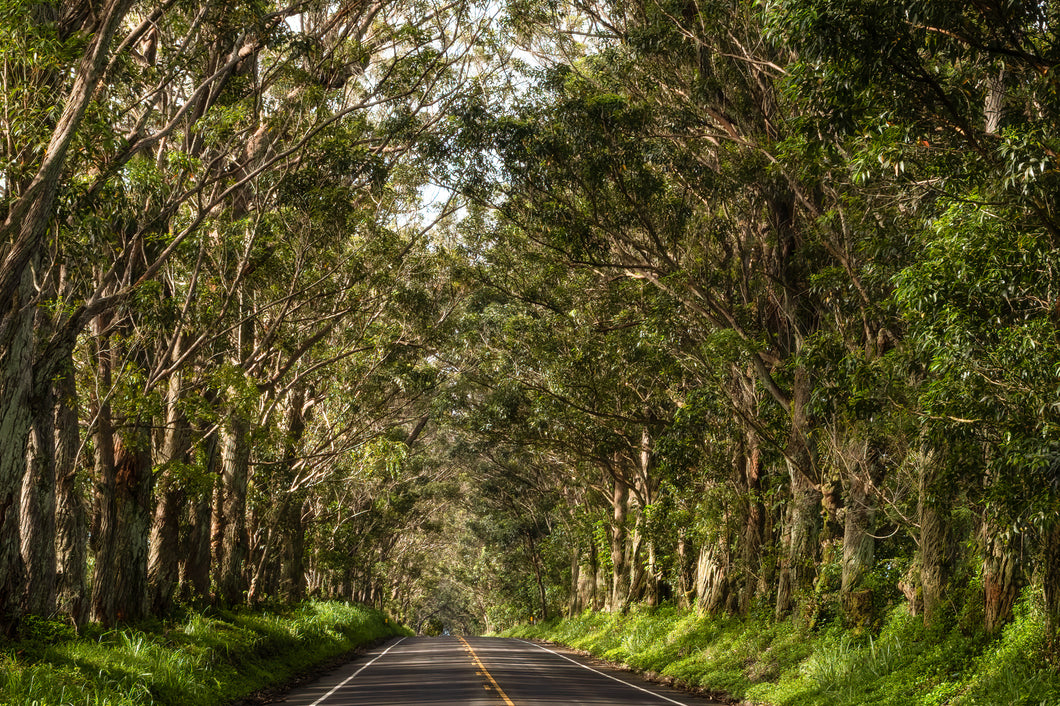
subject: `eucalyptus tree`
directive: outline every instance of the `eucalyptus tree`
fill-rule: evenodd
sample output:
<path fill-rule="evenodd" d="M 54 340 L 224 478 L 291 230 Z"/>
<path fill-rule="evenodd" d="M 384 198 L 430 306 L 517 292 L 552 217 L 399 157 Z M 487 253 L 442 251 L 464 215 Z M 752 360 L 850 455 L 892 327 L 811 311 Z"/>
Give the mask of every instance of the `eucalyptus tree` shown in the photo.
<path fill-rule="evenodd" d="M 91 346 L 80 353 L 84 384 L 91 384 L 92 439 L 79 446 L 95 454 L 96 617 L 108 622 L 143 615 L 148 558 L 146 540 L 156 474 L 166 477 L 164 506 L 178 506 L 180 480 L 196 446 L 186 408 L 218 403 L 218 394 L 239 379 L 286 392 L 286 374 L 320 337 L 339 326 L 347 307 L 320 308 L 317 327 L 302 325 L 304 340 L 281 355 L 260 355 L 253 327 L 264 327 L 266 343 L 299 308 L 266 299 L 251 275 L 273 257 L 284 213 L 281 190 L 316 167 L 339 172 L 346 199 L 371 222 L 390 171 L 407 156 L 413 138 L 432 129 L 467 77 L 463 69 L 484 17 L 469 4 L 343 4 L 147 6 L 117 1 L 94 13 L 75 3 L 58 7 L 13 3 L 4 37 L 5 65 L 12 69 L 12 100 L 5 101 L 3 284 L 6 303 L 3 330 L 5 438 L 0 486 L 5 495 L 2 537 L 5 616 L 25 594 L 38 602 L 24 608 L 48 613 L 54 560 L 48 553 L 54 528 L 52 486 L 63 493 L 59 525 L 64 596 L 83 584 L 84 556 L 71 547 L 86 535 L 74 492 L 76 428 L 72 426 L 72 355 L 80 333 L 92 322 Z M 220 456 L 239 498 L 247 441 L 238 413 L 247 397 L 232 394 L 235 407 L 197 423 L 210 439 L 221 432 Z M 337 203 L 326 187 L 307 182 L 308 196 L 294 210 Z M 327 287 L 307 281 L 291 285 L 288 297 L 325 297 Z M 157 516 L 159 546 L 172 539 L 173 511 Z M 174 572 L 159 565 L 156 574 L 163 604 Z M 217 367 L 223 340 L 237 338 L 234 358 Z M 20 539 L 34 586 L 23 594 Z M 61 417 L 58 470 L 49 424 Z M 205 464 L 218 462 L 209 438 L 198 453 Z M 329 146 L 322 164 L 308 147 L 324 140 Z M 152 441 L 153 417 L 166 431 Z M 15 499 L 26 477 L 22 513 Z M 59 109 L 39 98 L 60 95 Z M 243 511 L 232 507 L 236 529 Z M 75 42 L 78 31 L 92 40 Z M 236 560 L 228 574 L 243 570 Z"/>
<path fill-rule="evenodd" d="M 487 219 L 469 229 L 463 241 L 472 264 L 465 276 L 479 283 L 468 303 L 449 353 L 460 373 L 442 397 L 455 412 L 448 417 L 476 478 L 503 475 L 522 465 L 503 461 L 522 447 L 532 451 L 530 464 L 553 470 L 534 475 L 544 486 L 527 487 L 525 493 L 548 494 L 553 483 L 564 487 L 562 526 L 570 562 L 570 601 L 576 606 L 606 603 L 618 609 L 632 601 L 655 600 L 669 593 L 670 576 L 662 574 L 663 557 L 676 551 L 674 535 L 655 531 L 665 495 L 678 492 L 659 469 L 660 459 L 655 447 L 672 422 L 674 406 L 684 398 L 688 381 L 663 342 L 684 336 L 671 322 L 673 300 L 642 283 L 583 270 L 572 270 L 568 259 L 528 237 L 526 232 L 508 221 Z M 598 527 L 606 538 L 596 541 Z"/>
<path fill-rule="evenodd" d="M 186 279 L 185 297 L 195 297 L 206 286 L 213 297 L 197 299 L 192 316 L 206 310 L 206 323 L 163 346 L 178 364 L 155 367 L 169 374 L 196 354 L 225 374 L 214 378 L 227 403 L 218 414 L 219 476 L 212 524 L 221 537 L 213 563 L 220 598 L 227 603 L 241 600 L 246 587 L 247 532 L 245 495 L 250 476 L 251 414 L 269 408 L 270 401 L 255 402 L 256 395 L 283 390 L 294 364 L 357 307 L 339 295 L 353 277 L 341 258 L 318 265 L 306 258 L 314 244 L 295 238 L 295 249 L 278 248 L 286 233 L 280 222 L 296 211 L 310 216 L 331 207 L 331 223 L 318 225 L 312 232 L 341 240 L 344 229 L 357 229 L 363 213 L 371 224 L 389 168 L 407 152 L 409 138 L 433 120 L 428 114 L 457 86 L 448 76 L 449 63 L 459 58 L 447 52 L 463 32 L 463 8 L 451 8 L 451 22 L 430 7 L 394 11 L 390 24 L 372 23 L 378 8 L 358 7 L 356 12 L 332 6 L 283 10 L 274 19 L 287 17 L 303 30 L 295 35 L 284 23 L 276 24 L 276 36 L 237 62 L 231 83 L 215 93 L 214 102 L 200 106 L 185 136 L 185 157 L 220 170 L 207 181 L 211 199 L 197 203 L 188 215 L 190 222 L 169 247 L 185 235 L 203 238 L 195 269 Z M 436 21 L 442 50 L 428 45 L 436 36 L 410 36 L 403 27 Z M 261 290 L 266 274 L 292 277 L 284 292 Z M 303 319 L 304 297 L 324 302 L 316 321 Z M 268 263 L 287 257 L 293 258 L 292 270 L 269 268 Z M 284 351 L 276 343 L 284 334 L 303 337 Z M 302 322 L 300 333 L 285 332 L 284 322 L 294 318 Z M 214 353 L 226 338 L 231 353 L 223 361 Z"/>
<path fill-rule="evenodd" d="M 856 178 L 841 149 L 813 136 L 819 117 L 788 88 L 796 54 L 769 30 L 772 9 L 750 2 L 653 3 L 635 6 L 579 2 L 571 7 L 578 26 L 555 32 L 547 9 L 513 6 L 513 20 L 527 35 L 563 52 L 538 73 L 538 86 L 488 129 L 503 171 L 503 195 L 482 192 L 510 222 L 575 267 L 647 283 L 673 300 L 686 332 L 683 341 L 663 340 L 694 387 L 712 390 L 736 425 L 717 424 L 716 448 L 729 447 L 751 496 L 763 484 L 787 494 L 786 513 L 780 522 L 781 562 L 773 585 L 778 613 L 791 608 L 793 590 L 810 591 L 823 541 L 842 536 L 847 567 L 843 592 L 853 591 L 872 564 L 873 506 L 877 501 L 871 479 L 881 481 L 886 469 L 868 418 L 881 416 L 881 396 L 864 395 L 856 419 L 821 399 L 844 394 L 828 387 L 845 370 L 857 366 L 867 378 L 898 339 L 896 315 L 887 305 L 893 273 L 909 259 L 910 247 L 889 221 L 897 208 L 888 199 L 850 192 Z M 747 537 L 760 537 L 765 519 L 761 504 L 746 505 Z M 488 121 L 470 115 L 472 134 Z M 825 444 L 823 438 L 842 428 L 838 443 Z M 571 37 L 586 37 L 582 46 L 573 46 Z M 895 259 L 880 263 L 880 251 Z"/>
<path fill-rule="evenodd" d="M 1051 437 L 1056 417 L 1048 401 L 1052 385 L 1037 374 L 1055 366 L 1055 341 L 1043 332 L 1051 326 L 1057 228 L 1055 164 L 1057 100 L 1048 76 L 1058 60 L 1056 4 L 1051 2 L 828 3 L 794 1 L 773 4 L 774 28 L 801 57 L 791 74 L 792 87 L 816 110 L 832 119 L 815 121 L 823 138 L 842 146 L 859 176 L 898 207 L 892 213 L 897 227 L 909 232 L 919 252 L 896 279 L 896 299 L 908 329 L 907 345 L 913 362 L 909 398 L 920 434 L 919 587 L 927 620 L 936 619 L 956 578 L 965 531 L 957 518 L 964 503 L 976 507 L 987 630 L 994 633 L 1006 618 L 1021 584 L 1036 566 L 1041 572 L 1052 629 L 1060 624 L 1054 555 L 1057 510 Z M 1024 538 L 1032 538 L 1041 551 L 1029 567 L 1020 557 Z"/>
<path fill-rule="evenodd" d="M 750 498 L 767 491 L 784 500 L 784 516 L 773 516 L 760 501 L 741 506 L 739 539 L 728 535 L 731 517 L 704 516 L 720 558 L 735 543 L 742 563 L 738 606 L 772 589 L 779 614 L 791 607 L 795 590 L 830 590 L 819 561 L 839 565 L 837 588 L 855 622 L 870 616 L 881 529 L 891 538 L 882 558 L 917 545 L 917 558 L 901 585 L 929 622 L 938 619 L 966 539 L 979 538 L 988 631 L 997 630 L 1031 569 L 1038 571 L 1056 624 L 1054 448 L 1047 372 L 1056 369 L 1051 327 L 1054 271 L 1056 98 L 1049 77 L 1057 59 L 1054 3 L 791 2 L 510 4 L 511 22 L 541 65 L 515 105 L 494 110 L 472 104 L 460 114 L 468 141 L 478 138 L 496 158 L 471 160 L 466 193 L 495 208 L 507 229 L 497 236 L 555 278 L 568 269 L 589 283 L 622 279 L 645 282 L 674 302 L 684 336 L 655 341 L 677 362 L 682 390 L 700 390 L 702 396 L 675 395 L 674 405 L 703 443 L 695 463 Z M 597 390 L 565 383 L 581 355 L 609 373 L 588 337 L 563 347 L 569 305 L 547 306 L 550 286 L 493 281 L 495 312 L 511 326 L 484 360 L 481 399 L 484 437 L 514 427 L 530 430 L 519 442 L 566 453 L 586 444 L 554 445 L 528 421 L 570 415 L 569 440 L 590 429 L 628 452 L 633 435 L 601 422 L 584 396 Z M 715 580 L 699 586 L 709 605 L 723 603 L 725 564 L 709 552 L 701 554 Z M 1014 551 L 1023 537 L 1035 539 L 1039 558 L 1028 567 Z M 772 542 L 780 542 L 777 573 L 767 565 Z M 615 397 L 630 407 L 638 393 L 626 387 Z M 518 312 L 512 300 L 529 304 L 534 316 Z M 514 272 L 511 261 L 491 274 Z M 841 540 L 841 557 L 827 548 Z"/>
<path fill-rule="evenodd" d="M 79 127 L 103 77 L 112 42 L 132 3 L 117 1 L 105 4 L 93 13 L 81 2 L 61 7 L 31 3 L 11 3 L 7 9 L 1 49 L 10 79 L 4 117 L 5 137 L 2 156 L 3 222 L 0 226 L 0 301 L 4 302 L 0 318 L 0 404 L 3 433 L 0 446 L 0 568 L 0 613 L 6 630 L 23 596 L 19 496 L 26 469 L 26 450 L 50 445 L 47 423 L 35 425 L 33 447 L 27 447 L 33 422 L 30 402 L 34 383 L 36 273 L 49 271 L 44 262 L 58 192 L 69 153 Z M 62 96 L 57 105 L 48 96 Z"/>
<path fill-rule="evenodd" d="M 512 188 L 502 207 L 504 213 L 579 266 L 647 282 L 679 303 L 690 336 L 701 342 L 682 351 L 694 350 L 717 334 L 734 337 L 738 357 L 727 362 L 750 374 L 786 413 L 789 432 L 764 428 L 759 419 L 749 418 L 753 430 L 778 442 L 788 466 L 793 501 L 786 527 L 789 541 L 777 606 L 788 607 L 792 575 L 797 585 L 806 586 L 812 574 L 821 493 L 807 408 L 811 383 L 808 371 L 792 363 L 817 324 L 812 304 L 794 293 L 805 291 L 809 251 L 816 246 L 806 232 L 807 219 L 798 215 L 798 197 L 762 153 L 771 128 L 762 110 L 747 116 L 749 136 L 688 126 L 673 134 L 672 121 L 691 119 L 674 113 L 698 110 L 696 121 L 709 126 L 714 105 L 687 105 L 681 97 L 696 93 L 687 82 L 693 68 L 667 53 L 645 57 L 633 48 L 620 47 L 586 61 L 584 66 L 558 67 L 546 81 L 540 103 L 500 125 L 498 140 Z M 763 182 L 750 186 L 739 183 L 737 175 L 761 170 Z M 691 364 L 713 368 L 719 361 L 701 360 Z"/>
<path fill-rule="evenodd" d="M 290 417 L 277 437 L 278 446 L 257 452 L 252 487 L 256 530 L 251 537 L 257 564 L 262 568 L 279 553 L 302 561 L 291 541 L 308 542 L 322 561 L 315 561 L 313 569 L 318 575 L 324 565 L 330 565 L 347 577 L 342 582 L 360 595 L 380 595 L 378 565 L 389 565 L 391 551 L 401 538 L 403 524 L 417 522 L 414 507 L 425 483 L 409 453 L 429 424 L 429 398 L 439 375 L 425 355 L 437 345 L 436 336 L 446 329 L 445 310 L 449 300 L 443 291 L 418 289 L 439 283 L 429 277 L 429 265 L 418 276 L 415 271 L 429 262 L 431 256 L 419 248 L 411 256 L 408 251 L 357 286 L 350 286 L 346 294 L 357 302 L 358 313 L 345 319 L 346 329 L 329 334 L 297 370 L 302 410 L 297 439 L 291 432 Z M 289 586 L 297 588 L 302 579 L 288 565 L 284 570 Z M 265 573 L 255 595 L 276 583 Z M 288 415 L 294 412 L 288 400 Z"/>
<path fill-rule="evenodd" d="M 564 589 L 570 583 L 557 576 L 570 566 L 566 556 L 570 549 L 563 547 L 558 555 L 547 551 L 546 545 L 553 536 L 553 524 L 559 515 L 557 507 L 562 497 L 558 487 L 553 484 L 554 473 L 526 448 L 509 449 L 499 448 L 490 453 L 479 455 L 477 464 L 471 470 L 474 480 L 469 500 L 471 535 L 491 552 L 501 557 L 498 568 L 510 577 L 509 598 L 526 607 L 528 613 L 546 621 L 550 615 L 550 589 Z"/>

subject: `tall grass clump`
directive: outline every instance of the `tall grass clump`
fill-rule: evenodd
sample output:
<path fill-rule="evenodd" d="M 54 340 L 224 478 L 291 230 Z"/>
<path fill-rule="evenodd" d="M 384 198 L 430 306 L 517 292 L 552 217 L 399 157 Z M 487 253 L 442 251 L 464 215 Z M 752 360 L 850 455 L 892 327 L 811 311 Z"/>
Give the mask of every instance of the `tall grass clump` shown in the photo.
<path fill-rule="evenodd" d="M 181 620 L 106 631 L 90 626 L 80 635 L 62 623 L 31 618 L 23 621 L 17 641 L 0 644 L 0 703 L 45 706 L 206 706 L 226 704 L 259 690 L 281 685 L 302 671 L 370 642 L 408 631 L 373 609 L 341 602 L 308 601 L 298 605 L 261 611 L 241 610 L 188 613 Z"/>

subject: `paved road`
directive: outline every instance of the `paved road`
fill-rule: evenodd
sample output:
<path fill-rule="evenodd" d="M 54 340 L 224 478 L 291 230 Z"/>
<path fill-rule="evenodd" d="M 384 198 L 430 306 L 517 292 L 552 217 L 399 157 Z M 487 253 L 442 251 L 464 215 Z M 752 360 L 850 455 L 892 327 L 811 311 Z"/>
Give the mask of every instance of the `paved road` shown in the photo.
<path fill-rule="evenodd" d="M 434 638 L 400 638 L 387 643 L 308 686 L 291 692 L 279 702 L 293 706 L 401 706 L 423 704 L 434 706 L 541 706 L 550 705 L 635 706 L 705 706 L 715 703 L 649 683 L 633 675 L 587 664 L 569 653 L 514 639 L 442 637 Z"/>

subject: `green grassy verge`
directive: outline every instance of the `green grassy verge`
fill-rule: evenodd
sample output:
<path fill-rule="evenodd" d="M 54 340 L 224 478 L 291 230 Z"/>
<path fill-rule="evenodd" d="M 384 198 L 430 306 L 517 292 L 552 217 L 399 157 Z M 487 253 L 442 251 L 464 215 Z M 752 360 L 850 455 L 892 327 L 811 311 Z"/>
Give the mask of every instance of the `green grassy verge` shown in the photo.
<path fill-rule="evenodd" d="M 955 628 L 929 631 L 901 606 L 890 611 L 877 635 L 856 635 L 837 626 L 811 628 L 796 618 L 778 622 L 765 617 L 730 618 L 705 616 L 671 607 L 637 608 L 620 615 L 587 612 L 574 618 L 511 629 L 506 635 L 549 640 L 589 652 L 595 655 L 746 702 L 784 706 L 943 706 L 1057 706 L 1060 702 L 1060 671 L 1047 660 L 1042 617 L 1029 600 L 1019 605 L 1016 618 L 994 641 Z"/>
<path fill-rule="evenodd" d="M 26 620 L 18 642 L 0 643 L 0 703 L 24 706 L 143 706 L 150 705 L 209 706 L 229 703 L 258 690 L 281 685 L 300 672 L 374 640 L 396 634 L 410 634 L 378 611 L 346 603 L 309 601 L 299 605 L 265 611 L 211 611 L 189 614 L 180 621 L 106 631 L 88 628 L 78 637 L 69 626 L 52 621 Z"/>

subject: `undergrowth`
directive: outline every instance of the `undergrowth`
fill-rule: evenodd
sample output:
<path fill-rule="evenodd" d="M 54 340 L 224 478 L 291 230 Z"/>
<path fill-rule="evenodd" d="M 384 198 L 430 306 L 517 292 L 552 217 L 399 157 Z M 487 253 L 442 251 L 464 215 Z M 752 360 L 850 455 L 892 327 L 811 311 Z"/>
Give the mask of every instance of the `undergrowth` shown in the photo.
<path fill-rule="evenodd" d="M 645 672 L 654 672 L 684 684 L 727 695 L 744 703 L 792 706 L 1060 706 L 1060 671 L 1047 660 L 1044 621 L 1033 600 L 1026 598 L 1019 603 L 1014 620 L 992 641 L 979 633 L 968 634 L 958 626 L 930 631 L 902 605 L 891 609 L 877 632 L 857 634 L 836 624 L 821 626 L 796 617 L 777 622 L 765 614 L 738 618 L 707 616 L 669 606 L 652 609 L 638 606 L 623 614 L 587 613 L 572 618 L 516 627 L 505 633 L 510 636 L 543 639 L 574 647 Z"/>
<path fill-rule="evenodd" d="M 187 614 L 182 620 L 170 623 L 155 623 L 109 631 L 90 626 L 79 635 L 64 623 L 30 618 L 22 622 L 18 641 L 0 643 L 0 703 L 25 706 L 206 706 L 226 704 L 259 690 L 280 685 L 301 671 L 374 640 L 408 632 L 379 612 L 366 607 L 338 602 L 308 601 L 298 605 L 262 611 L 211 611 Z"/>

